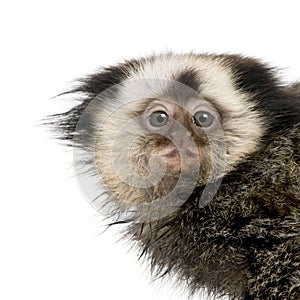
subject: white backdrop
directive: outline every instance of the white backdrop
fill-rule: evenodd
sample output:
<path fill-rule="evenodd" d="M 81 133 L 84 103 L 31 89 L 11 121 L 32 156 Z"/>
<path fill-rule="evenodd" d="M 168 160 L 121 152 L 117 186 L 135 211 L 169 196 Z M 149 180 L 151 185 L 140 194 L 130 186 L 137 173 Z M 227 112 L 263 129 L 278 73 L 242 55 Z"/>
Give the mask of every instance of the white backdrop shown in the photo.
<path fill-rule="evenodd" d="M 2 1 L 0 5 L 0 29 L 1 129 L 1 158 L 0 247 L 0 298 L 5 300 L 18 299 L 44 300 L 87 299 L 144 299 L 186 299 L 187 295 L 181 289 L 160 281 L 152 282 L 146 264 L 137 263 L 137 252 L 130 251 L 125 242 L 116 243 L 120 236 L 117 229 L 111 229 L 104 234 L 99 235 L 104 228 L 100 218 L 84 198 L 79 189 L 73 175 L 71 151 L 56 144 L 38 124 L 42 117 L 55 112 L 60 112 L 71 105 L 51 98 L 68 87 L 71 81 L 102 66 L 111 65 L 124 59 L 167 50 L 182 52 L 193 50 L 197 52 L 240 53 L 261 58 L 281 68 L 282 77 L 289 82 L 300 77 L 299 8 L 296 1 L 147 1 L 29 1 Z"/>

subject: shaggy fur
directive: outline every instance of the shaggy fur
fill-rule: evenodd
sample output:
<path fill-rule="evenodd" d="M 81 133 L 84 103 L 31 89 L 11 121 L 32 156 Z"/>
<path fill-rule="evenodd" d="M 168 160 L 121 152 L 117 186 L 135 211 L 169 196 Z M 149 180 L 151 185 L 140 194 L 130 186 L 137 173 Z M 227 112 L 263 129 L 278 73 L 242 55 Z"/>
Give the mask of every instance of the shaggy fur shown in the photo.
<path fill-rule="evenodd" d="M 108 159 L 118 127 L 118 122 L 126 122 L 135 110 L 134 106 L 121 111 L 116 122 L 103 122 L 110 112 L 127 101 L 134 93 L 131 81 L 145 78 L 172 79 L 191 87 L 213 105 L 220 115 L 226 147 L 226 173 L 217 192 L 206 206 L 198 206 L 205 184 L 200 181 L 185 203 L 166 217 L 150 222 L 129 222 L 127 234 L 141 249 L 141 255 L 148 257 L 157 275 L 171 275 L 186 283 L 191 294 L 204 287 L 212 295 L 227 295 L 231 299 L 300 299 L 300 91 L 300 84 L 286 85 L 277 78 L 275 70 L 255 59 L 234 55 L 177 55 L 167 54 L 129 61 L 114 67 L 107 68 L 83 79 L 78 87 L 70 92 L 76 94 L 80 93 L 84 100 L 68 112 L 53 116 L 51 123 L 59 130 L 59 137 L 70 142 L 72 146 L 90 150 L 95 146 L 96 153 L 88 162 L 95 165 L 108 183 L 108 190 L 114 188 L 113 194 L 123 197 L 141 198 L 143 194 L 124 186 L 112 172 Z M 85 127 L 79 133 L 76 128 L 81 116 L 93 99 L 109 88 L 113 90 L 97 99 L 96 104 L 85 115 Z M 135 153 L 146 151 L 142 142 Z M 137 105 L 136 111 L 143 109 Z"/>

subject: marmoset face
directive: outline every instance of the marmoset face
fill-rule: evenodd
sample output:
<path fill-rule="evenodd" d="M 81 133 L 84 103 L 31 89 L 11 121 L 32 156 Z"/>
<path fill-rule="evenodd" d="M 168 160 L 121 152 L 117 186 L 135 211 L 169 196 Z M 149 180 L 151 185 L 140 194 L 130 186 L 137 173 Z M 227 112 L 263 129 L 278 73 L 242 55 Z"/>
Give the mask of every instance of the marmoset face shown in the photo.
<path fill-rule="evenodd" d="M 159 96 L 153 97 L 158 88 L 159 81 L 146 80 L 135 81 L 134 88 L 142 90 L 147 86 L 147 93 L 152 96 L 137 100 L 133 92 L 133 100 L 113 108 L 106 118 L 101 119 L 95 149 L 95 158 L 99 172 L 107 189 L 117 198 L 126 203 L 147 203 L 160 200 L 165 197 L 177 198 L 180 189 L 181 199 L 185 193 L 185 201 L 196 186 L 205 184 L 224 174 L 226 155 L 226 148 L 222 126 L 221 116 L 217 109 L 212 104 L 191 88 L 179 82 L 162 80 L 164 87 Z M 189 192 L 183 193 L 184 189 Z M 116 96 L 120 97 L 120 93 Z"/>
<path fill-rule="evenodd" d="M 195 187 L 212 183 L 234 168 L 245 156 L 255 151 L 263 131 L 263 116 L 253 109 L 254 104 L 250 100 L 250 96 L 235 89 L 231 74 L 221 57 L 191 57 L 185 58 L 186 61 L 178 61 L 182 66 L 176 65 L 172 57 L 157 57 L 155 62 L 145 62 L 142 68 L 120 83 L 109 87 L 96 96 L 89 104 L 80 119 L 92 120 L 93 151 L 96 168 L 107 192 L 121 205 L 136 203 L 150 203 L 165 200 L 170 203 L 171 199 L 180 199 L 181 203 L 188 199 Z M 188 70 L 183 65 L 194 64 L 193 70 Z"/>
<path fill-rule="evenodd" d="M 148 148 L 143 151 L 159 156 L 166 164 L 167 171 L 173 174 L 177 174 L 181 171 L 188 170 L 195 164 L 204 165 L 209 156 L 209 136 L 216 135 L 219 128 L 220 121 L 220 117 L 218 113 L 208 102 L 203 99 L 190 98 L 183 103 L 177 103 L 171 100 L 153 99 L 146 108 L 142 116 L 141 124 L 149 133 L 147 137 L 148 141 Z"/>

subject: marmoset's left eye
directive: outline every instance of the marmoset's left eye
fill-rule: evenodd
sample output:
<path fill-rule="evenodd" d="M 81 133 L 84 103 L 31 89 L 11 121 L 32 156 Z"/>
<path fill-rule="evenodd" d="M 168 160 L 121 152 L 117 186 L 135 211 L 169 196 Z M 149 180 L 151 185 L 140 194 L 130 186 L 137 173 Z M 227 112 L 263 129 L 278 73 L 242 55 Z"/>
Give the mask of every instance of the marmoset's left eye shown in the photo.
<path fill-rule="evenodd" d="M 193 119 L 194 124 L 200 127 L 206 128 L 212 125 L 214 121 L 214 119 L 213 115 L 208 112 L 204 111 L 199 111 L 194 114 Z"/>

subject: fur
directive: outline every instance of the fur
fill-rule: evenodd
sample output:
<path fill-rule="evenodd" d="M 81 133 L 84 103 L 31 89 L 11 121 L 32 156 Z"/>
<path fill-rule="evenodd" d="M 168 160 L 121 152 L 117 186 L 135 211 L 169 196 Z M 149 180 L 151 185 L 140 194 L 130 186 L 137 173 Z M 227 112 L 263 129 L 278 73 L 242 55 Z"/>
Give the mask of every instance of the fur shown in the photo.
<path fill-rule="evenodd" d="M 142 255 L 150 259 L 152 268 L 156 270 L 156 275 L 171 275 L 186 283 L 192 294 L 205 287 L 212 296 L 227 295 L 231 299 L 300 299 L 300 102 L 300 84 L 286 85 L 276 76 L 276 70 L 256 59 L 235 55 L 198 55 L 194 54 L 178 55 L 168 53 L 130 61 L 102 70 L 81 80 L 80 85 L 70 92 L 82 97 L 82 102 L 69 111 L 52 117 L 51 122 L 59 132 L 59 137 L 71 145 L 90 152 L 95 151 L 87 161 L 101 173 L 107 193 L 108 201 L 114 201 L 114 197 L 123 198 L 134 203 L 147 198 L 150 190 L 136 189 L 119 181 L 120 177 L 115 174 L 109 158 L 115 139 L 121 139 L 118 152 L 122 153 L 122 142 L 126 142 L 126 137 L 118 137 L 119 128 L 148 105 L 149 101 L 135 101 L 129 104 L 130 99 L 151 98 L 164 94 L 171 80 L 180 82 L 203 96 L 219 112 L 226 147 L 224 172 L 222 181 L 212 200 L 205 206 L 198 205 L 206 183 L 200 180 L 186 201 L 169 215 L 149 222 L 128 222 L 127 236 L 140 247 Z M 136 171 L 145 172 L 142 167 L 150 153 L 144 152 L 148 141 L 143 140 L 133 152 Z M 157 190 L 163 190 L 162 194 L 151 191 L 153 199 L 169 192 L 172 180 L 167 178 Z M 148 79 L 161 81 L 152 89 L 147 91 Z M 84 127 L 78 130 L 78 124 L 84 114 Z M 145 84 L 141 87 L 135 83 L 140 80 Z M 135 126 L 131 133 L 140 130 Z M 204 152 L 204 157 L 208 157 L 208 152 Z M 214 159 L 207 158 L 207 163 Z"/>

